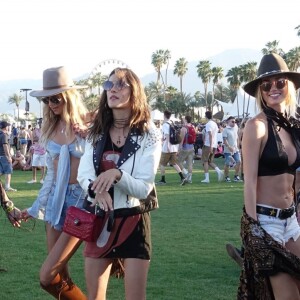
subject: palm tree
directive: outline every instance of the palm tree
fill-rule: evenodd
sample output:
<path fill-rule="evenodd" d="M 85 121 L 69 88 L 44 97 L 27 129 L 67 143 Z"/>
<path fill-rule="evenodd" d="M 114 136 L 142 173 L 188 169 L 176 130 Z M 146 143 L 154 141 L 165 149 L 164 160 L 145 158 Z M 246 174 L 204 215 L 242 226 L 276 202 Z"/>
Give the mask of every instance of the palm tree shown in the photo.
<path fill-rule="evenodd" d="M 187 68 L 188 62 L 184 59 L 186 58 L 179 58 L 176 62 L 174 68 L 174 72 L 173 70 L 174 75 L 178 75 L 178 76 L 180 80 L 180 92 L 182 95 L 182 83 L 183 77 L 186 73 L 188 70 L 188 66 Z"/>
<path fill-rule="evenodd" d="M 95 74 L 94 73 L 93 77 L 90 78 L 92 83 L 92 86 L 96 88 L 97 88 L 98 92 L 98 95 L 100 95 L 101 91 L 101 87 L 105 81 L 106 81 L 108 77 L 106 75 L 102 75 L 101 72 L 99 72 Z"/>
<path fill-rule="evenodd" d="M 297 30 L 297 36 L 300 37 L 300 26 L 299 24 L 296 28 L 295 26 L 295 30 Z"/>
<path fill-rule="evenodd" d="M 240 73 L 241 75 L 241 67 L 234 67 L 230 69 L 226 75 L 227 78 L 228 76 L 227 80 L 230 86 L 235 92 L 237 99 L 237 108 L 238 116 L 237 116 L 239 119 L 239 103 L 238 94 L 237 92 L 241 84 Z"/>
<path fill-rule="evenodd" d="M 223 78 L 224 76 L 223 71 L 224 71 L 222 67 L 213 67 L 212 70 L 213 85 L 212 92 L 212 102 L 214 102 L 214 95 L 215 85 L 218 84 L 219 80 Z"/>
<path fill-rule="evenodd" d="M 295 47 L 287 52 L 284 58 L 288 66 L 290 71 L 297 71 L 300 66 L 300 47 Z"/>
<path fill-rule="evenodd" d="M 159 50 L 158 50 L 152 54 L 152 59 L 151 63 L 154 67 L 156 72 L 157 72 L 157 83 L 159 83 L 161 76 L 161 69 L 163 65 L 164 65 L 166 61 L 165 52 L 165 51 L 161 49 Z"/>
<path fill-rule="evenodd" d="M 212 63 L 207 60 L 203 61 L 199 61 L 198 65 L 196 66 L 197 70 L 198 77 L 200 77 L 204 86 L 205 93 L 203 94 L 205 95 L 206 109 L 208 109 L 207 96 L 207 92 L 208 85 L 212 76 L 211 64 Z"/>
<path fill-rule="evenodd" d="M 152 81 L 152 82 L 149 83 L 148 86 L 145 87 L 145 92 L 147 97 L 148 103 L 156 102 L 154 101 L 158 99 L 163 93 L 165 93 L 164 88 L 161 83 L 157 83 Z"/>
<path fill-rule="evenodd" d="M 13 95 L 9 97 L 8 102 L 9 104 L 13 104 L 16 105 L 18 113 L 18 122 L 20 119 L 19 112 L 19 108 L 20 102 L 25 98 L 21 95 L 16 94 L 18 93 L 14 93 Z"/>
<path fill-rule="evenodd" d="M 253 80 L 256 78 L 257 68 L 257 62 L 252 61 L 240 66 L 241 71 L 241 75 L 240 77 L 241 83 L 246 82 L 248 82 Z M 245 100 L 246 94 L 244 94 L 243 105 L 243 117 L 247 116 L 248 114 L 249 109 L 250 95 L 248 95 L 248 99 L 246 111 L 245 113 L 245 104 L 246 98 Z"/>
<path fill-rule="evenodd" d="M 163 54 L 164 60 L 164 64 L 166 64 L 165 79 L 165 87 L 169 86 L 167 84 L 167 76 L 169 64 L 169 62 L 171 58 L 171 54 L 169 50 L 168 49 L 164 51 L 164 56 Z"/>
<path fill-rule="evenodd" d="M 284 51 L 280 48 L 279 47 L 279 41 L 275 40 L 271 42 L 269 42 L 265 45 L 266 47 L 262 49 L 262 54 L 264 55 L 268 54 L 275 53 L 282 56 L 284 55 Z"/>

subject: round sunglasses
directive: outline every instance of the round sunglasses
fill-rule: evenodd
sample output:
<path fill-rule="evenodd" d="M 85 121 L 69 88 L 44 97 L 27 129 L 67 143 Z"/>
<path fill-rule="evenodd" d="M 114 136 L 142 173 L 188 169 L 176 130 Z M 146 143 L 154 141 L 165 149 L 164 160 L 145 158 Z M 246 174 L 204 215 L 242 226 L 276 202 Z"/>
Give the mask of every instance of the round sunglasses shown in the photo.
<path fill-rule="evenodd" d="M 45 97 L 41 98 L 41 102 L 42 100 L 44 104 L 49 104 L 50 101 L 53 105 L 54 104 L 58 105 L 62 100 L 63 99 L 61 95 L 53 95 L 55 96 Z"/>
<path fill-rule="evenodd" d="M 118 91 L 122 90 L 127 87 L 130 87 L 130 85 L 122 80 L 119 80 L 115 82 L 111 81 L 105 81 L 103 84 L 103 89 L 106 91 L 110 91 L 113 87 Z"/>
<path fill-rule="evenodd" d="M 265 81 L 260 84 L 261 89 L 265 92 L 269 92 L 271 89 L 274 82 L 277 89 L 282 89 L 286 86 L 287 80 L 288 79 L 282 78 L 278 78 L 280 79 L 275 79 L 271 81 Z"/>

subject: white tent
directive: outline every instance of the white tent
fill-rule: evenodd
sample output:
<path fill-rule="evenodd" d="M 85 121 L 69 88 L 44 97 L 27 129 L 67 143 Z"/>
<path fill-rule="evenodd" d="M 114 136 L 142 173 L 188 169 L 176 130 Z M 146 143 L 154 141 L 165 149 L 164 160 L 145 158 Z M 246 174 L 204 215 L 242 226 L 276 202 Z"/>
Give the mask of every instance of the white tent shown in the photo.
<path fill-rule="evenodd" d="M 154 121 L 163 121 L 164 119 L 164 113 L 159 111 L 160 110 L 154 110 L 152 111 L 151 112 L 151 119 Z M 176 121 L 179 122 L 180 120 L 178 117 L 177 119 L 173 113 L 170 118 L 171 121 L 176 122 Z"/>
<path fill-rule="evenodd" d="M 164 116 L 163 113 L 158 110 L 154 110 L 152 111 L 151 112 L 151 119 L 154 121 L 158 121 L 158 120 L 162 121 L 164 120 Z"/>
<path fill-rule="evenodd" d="M 254 117 L 257 113 L 255 98 L 244 92 L 243 88 L 239 88 L 237 95 L 233 103 L 227 103 L 217 100 L 216 101 L 222 106 L 224 113 L 224 114 L 223 120 L 226 120 L 229 116 L 240 117 L 240 118 L 247 117 Z M 244 111 L 244 116 L 243 114 Z"/>

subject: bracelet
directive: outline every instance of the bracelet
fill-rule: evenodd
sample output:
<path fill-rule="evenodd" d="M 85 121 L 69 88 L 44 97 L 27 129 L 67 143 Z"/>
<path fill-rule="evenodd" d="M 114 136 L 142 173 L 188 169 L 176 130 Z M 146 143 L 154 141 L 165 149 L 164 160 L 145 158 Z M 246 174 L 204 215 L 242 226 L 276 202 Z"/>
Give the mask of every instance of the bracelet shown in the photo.
<path fill-rule="evenodd" d="M 89 197 L 94 199 L 96 196 L 95 192 L 91 189 L 91 188 L 93 184 L 93 182 L 91 182 L 88 187 L 88 193 Z"/>
<path fill-rule="evenodd" d="M 5 206 L 6 207 L 3 207 L 7 214 L 8 213 L 9 213 L 14 210 L 14 205 L 12 201 L 6 201 L 8 202 L 4 202 Z"/>
<path fill-rule="evenodd" d="M 119 180 L 115 180 L 114 183 L 114 184 L 118 183 L 121 179 L 123 175 L 123 171 L 120 169 L 118 169 L 118 172 L 119 170 L 121 175 Z"/>

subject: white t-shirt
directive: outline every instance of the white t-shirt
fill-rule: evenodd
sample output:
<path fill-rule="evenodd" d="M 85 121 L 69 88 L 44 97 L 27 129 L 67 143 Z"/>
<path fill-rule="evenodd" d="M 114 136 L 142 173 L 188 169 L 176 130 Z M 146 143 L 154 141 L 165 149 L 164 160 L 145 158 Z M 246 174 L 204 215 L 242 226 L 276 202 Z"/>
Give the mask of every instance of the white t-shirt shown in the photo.
<path fill-rule="evenodd" d="M 210 147 L 210 143 L 209 136 L 208 132 L 211 132 L 212 136 L 212 146 L 213 148 L 217 148 L 218 141 L 217 137 L 218 131 L 219 130 L 217 124 L 212 120 L 210 120 L 206 123 L 205 128 L 205 134 L 204 145 Z"/>
<path fill-rule="evenodd" d="M 162 145 L 162 152 L 167 153 L 178 152 L 178 146 L 180 145 L 174 145 L 170 144 L 169 139 L 170 126 L 169 123 L 165 122 L 164 122 L 162 126 L 162 136 L 163 140 Z"/>

